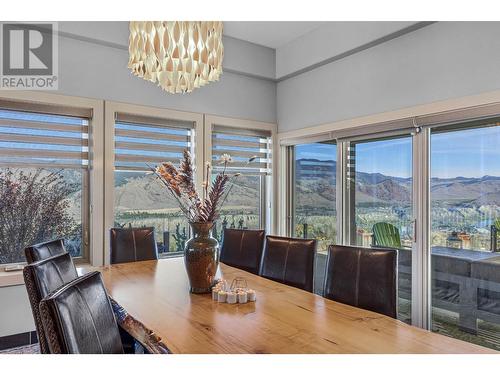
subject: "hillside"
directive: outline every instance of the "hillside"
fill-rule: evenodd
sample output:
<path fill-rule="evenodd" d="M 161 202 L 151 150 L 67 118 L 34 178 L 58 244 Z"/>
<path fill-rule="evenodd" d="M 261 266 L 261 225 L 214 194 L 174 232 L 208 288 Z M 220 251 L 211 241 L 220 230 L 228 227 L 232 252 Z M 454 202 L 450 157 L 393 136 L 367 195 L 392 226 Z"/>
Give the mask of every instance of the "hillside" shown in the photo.
<path fill-rule="evenodd" d="M 122 172 L 117 172 L 114 180 L 118 182 L 115 191 L 115 206 L 118 211 L 130 211 L 137 210 L 146 211 L 171 209 L 172 210 L 178 210 L 178 203 L 172 198 L 164 186 L 150 174 L 142 174 Z M 241 175 L 235 182 L 225 206 L 227 208 L 236 207 L 256 207 L 260 186 L 259 177 Z"/>
<path fill-rule="evenodd" d="M 469 178 L 458 176 L 454 178 L 431 178 L 431 196 L 434 201 L 442 201 L 476 207 L 487 205 L 495 205 L 500 206 L 500 177 L 494 176 L 484 176 L 480 178 Z M 412 187 L 412 179 L 408 178 L 389 176 L 378 173 L 357 172 L 355 177 L 356 191 L 356 200 L 358 204 L 368 203 L 375 204 L 389 204 L 393 202 L 398 202 L 402 203 L 411 201 Z M 317 168 L 314 177 L 309 176 L 298 179 L 296 188 L 297 196 L 297 205 L 304 207 L 312 207 L 331 206 L 331 201 L 335 202 L 335 179 L 331 179 L 331 170 L 322 176 L 319 168 Z M 300 161 L 297 161 L 297 177 L 311 173 L 311 168 L 305 171 L 299 169 Z M 333 171 L 336 166 L 336 161 L 327 161 L 333 164 Z M 310 164 L 315 159 L 306 159 Z"/>

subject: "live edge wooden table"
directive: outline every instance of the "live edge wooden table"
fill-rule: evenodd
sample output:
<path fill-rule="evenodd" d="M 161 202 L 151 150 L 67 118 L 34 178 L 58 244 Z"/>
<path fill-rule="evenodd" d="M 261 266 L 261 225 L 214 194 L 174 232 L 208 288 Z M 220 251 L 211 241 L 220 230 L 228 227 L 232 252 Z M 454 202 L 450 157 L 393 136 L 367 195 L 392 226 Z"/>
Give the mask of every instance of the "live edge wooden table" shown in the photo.
<path fill-rule="evenodd" d="M 99 270 L 109 294 L 132 316 L 154 332 L 172 353 L 219 353 L 223 354 L 242 353 L 434 353 L 499 353 L 488 349 L 423 330 L 382 315 L 329 300 L 317 295 L 291 287 L 221 264 L 219 271 L 223 278 L 230 281 L 237 277 L 244 277 L 257 294 L 257 302 L 232 305 L 212 301 L 210 294 L 198 295 L 189 293 L 188 282 L 182 257 L 161 260 L 119 264 L 95 268 L 82 268 L 83 272 Z"/>

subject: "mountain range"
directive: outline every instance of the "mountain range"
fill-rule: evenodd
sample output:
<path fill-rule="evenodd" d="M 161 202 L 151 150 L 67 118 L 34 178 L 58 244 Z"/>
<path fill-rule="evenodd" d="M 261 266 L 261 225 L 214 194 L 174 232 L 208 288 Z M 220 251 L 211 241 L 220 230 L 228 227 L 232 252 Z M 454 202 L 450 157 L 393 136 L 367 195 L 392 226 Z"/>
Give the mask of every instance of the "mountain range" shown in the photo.
<path fill-rule="evenodd" d="M 431 178 L 431 199 L 437 201 L 447 201 L 459 203 L 471 206 L 492 205 L 500 206 L 500 176 L 486 176 L 476 178 L 459 176 L 452 178 L 441 178 L 435 177 Z M 358 203 L 377 203 L 406 202 L 411 202 L 412 178 L 389 176 L 379 173 L 356 172 L 355 176 L 356 192 L 356 199 Z M 333 172 L 336 168 L 336 161 L 326 161 L 332 167 L 321 174 L 321 167 L 316 170 L 314 177 L 307 175 L 307 170 L 311 171 L 311 163 L 325 164 L 325 162 L 314 159 L 302 159 L 297 161 L 296 168 L 296 175 L 299 176 L 296 190 L 303 200 L 303 204 L 311 205 L 315 200 L 316 204 L 326 204 L 330 201 L 335 201 L 335 176 Z M 308 162 L 308 168 L 301 171 L 301 164 L 304 160 Z M 312 196 L 306 197 L 309 193 Z"/>

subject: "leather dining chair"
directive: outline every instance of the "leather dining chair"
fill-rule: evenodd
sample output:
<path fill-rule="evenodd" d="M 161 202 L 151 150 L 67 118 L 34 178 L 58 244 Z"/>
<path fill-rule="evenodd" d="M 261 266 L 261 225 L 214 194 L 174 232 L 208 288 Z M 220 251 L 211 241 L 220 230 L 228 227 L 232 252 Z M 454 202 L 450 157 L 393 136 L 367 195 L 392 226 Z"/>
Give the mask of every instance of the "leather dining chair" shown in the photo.
<path fill-rule="evenodd" d="M 78 277 L 76 269 L 69 253 L 64 253 L 36 262 L 32 263 L 24 267 L 23 272 L 24 279 L 34 319 L 40 346 L 40 352 L 44 354 L 50 353 L 41 320 L 39 307 L 40 301 L 54 290 L 71 281 Z"/>
<path fill-rule="evenodd" d="M 66 252 L 63 239 L 57 239 L 33 245 L 25 248 L 25 256 L 28 264 L 54 256 L 62 254 Z"/>
<path fill-rule="evenodd" d="M 40 305 L 41 317 L 49 348 L 51 354 L 123 354 L 123 349 L 117 323 L 99 272 L 91 272 L 76 279 L 64 285 L 41 300 Z"/>
<path fill-rule="evenodd" d="M 227 265 L 241 269 L 255 274 L 259 273 L 260 264 L 263 248 L 265 236 L 265 230 L 254 230 L 232 229 L 226 228 L 224 231 L 222 248 L 221 249 L 220 260 Z"/>
<path fill-rule="evenodd" d="M 260 275 L 266 278 L 305 290 L 311 292 L 313 292 L 314 267 L 317 243 L 315 239 L 306 239 L 292 238 L 273 236 L 267 236 L 261 264 Z"/>
<path fill-rule="evenodd" d="M 349 305 L 380 313 L 397 319 L 397 250 L 393 249 L 350 247 L 352 246 L 329 245 L 324 290 L 324 297 Z"/>
<path fill-rule="evenodd" d="M 154 227 L 145 227 L 143 228 L 111 228 L 110 232 L 111 242 L 111 264 L 149 260 L 158 260 L 158 255 L 157 244 L 155 238 Z"/>

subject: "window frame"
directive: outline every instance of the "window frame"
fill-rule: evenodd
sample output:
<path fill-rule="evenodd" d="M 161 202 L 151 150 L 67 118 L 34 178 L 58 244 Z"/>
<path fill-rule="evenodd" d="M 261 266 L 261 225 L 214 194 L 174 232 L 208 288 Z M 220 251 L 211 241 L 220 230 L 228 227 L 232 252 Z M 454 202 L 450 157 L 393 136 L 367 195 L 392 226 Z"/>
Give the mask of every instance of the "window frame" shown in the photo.
<path fill-rule="evenodd" d="M 49 109 L 49 113 L 60 114 L 65 113 L 71 115 L 71 111 L 80 112 L 80 110 L 88 111 L 92 114 L 88 122 L 89 154 L 89 166 L 82 174 L 82 186 L 83 192 L 82 197 L 83 255 L 74 259 L 77 264 L 89 263 L 93 265 L 102 265 L 102 237 L 100 231 L 102 220 L 102 196 L 98 187 L 103 185 L 102 171 L 103 159 L 103 122 L 104 104 L 102 100 L 75 97 L 42 92 L 18 91 L 0 91 L 0 101 L 9 102 L 23 110 L 37 112 L 37 107 Z M 25 264 L 25 262 L 1 264 L 3 269 L 14 264 Z"/>
<path fill-rule="evenodd" d="M 267 234 L 272 234 L 277 233 L 277 213 L 278 205 L 274 204 L 274 199 L 278 194 L 277 177 L 276 179 L 279 162 L 276 154 L 277 124 L 264 122 L 212 115 L 204 115 L 204 164 L 208 162 L 212 163 L 212 137 L 214 126 L 223 126 L 228 128 L 241 129 L 254 129 L 269 132 L 271 139 L 271 154 L 272 158 L 271 169 L 271 175 L 261 178 L 261 185 L 260 220 Z"/>
<path fill-rule="evenodd" d="M 201 189 L 203 178 L 204 153 L 203 140 L 204 131 L 203 126 L 203 115 L 198 113 L 173 110 L 147 106 L 124 103 L 120 102 L 106 101 L 105 112 L 105 124 L 106 124 L 104 137 L 105 149 L 104 184 L 104 215 L 103 226 L 99 229 L 104 233 L 103 244 L 103 263 L 108 266 L 110 262 L 110 240 L 109 229 L 113 227 L 114 219 L 114 177 L 115 169 L 114 165 L 115 147 L 115 140 L 114 142 L 116 114 L 121 113 L 136 116 L 148 117 L 173 121 L 187 121 L 193 123 L 194 136 L 192 138 L 194 143 L 191 147 L 194 151 L 194 155 L 196 171 L 195 182 L 197 189 Z M 182 256 L 182 254 L 177 253 L 166 255 L 166 257 L 177 256 Z"/>

